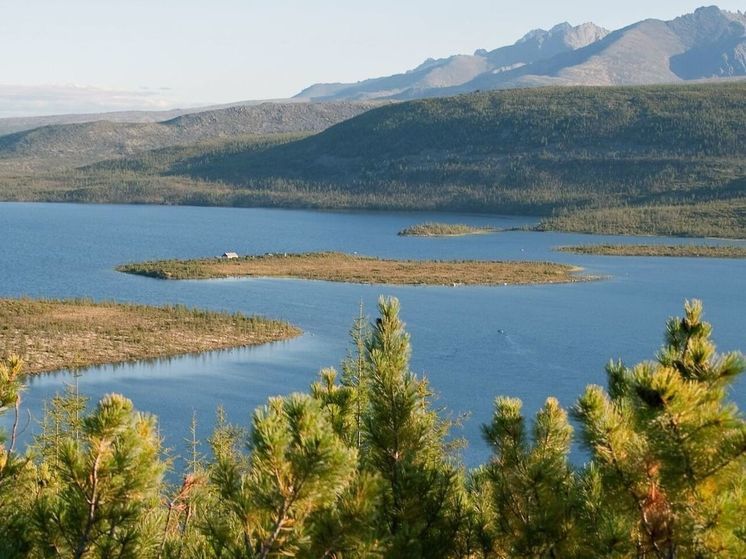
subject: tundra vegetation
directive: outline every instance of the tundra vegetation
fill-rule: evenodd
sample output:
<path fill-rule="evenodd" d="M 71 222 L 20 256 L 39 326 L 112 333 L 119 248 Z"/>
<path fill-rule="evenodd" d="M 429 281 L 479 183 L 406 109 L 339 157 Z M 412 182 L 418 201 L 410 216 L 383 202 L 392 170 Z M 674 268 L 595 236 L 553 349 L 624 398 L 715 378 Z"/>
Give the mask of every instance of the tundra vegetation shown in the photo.
<path fill-rule="evenodd" d="M 459 236 L 479 234 L 493 233 L 499 230 L 493 227 L 481 227 L 464 224 L 457 224 L 433 222 L 428 222 L 408 227 L 400 231 L 397 235 L 404 236 Z"/>
<path fill-rule="evenodd" d="M 579 254 L 619 256 L 647 256 L 670 257 L 694 257 L 717 258 L 732 258 L 737 259 L 746 258 L 746 246 L 704 245 L 635 245 L 622 244 L 618 245 L 586 245 L 557 247 L 557 251 Z"/>
<path fill-rule="evenodd" d="M 158 307 L 78 299 L 71 300 L 0 299 L 0 355 L 21 352 L 24 356 L 24 372 L 37 373 L 102 364 L 167 357 L 180 354 L 255 345 L 288 339 L 301 335 L 299 329 L 287 323 L 257 316 L 192 309 L 182 306 Z"/>
<path fill-rule="evenodd" d="M 684 316 L 667 322 L 664 345 L 654 360 L 629 367 L 614 361 L 607 366 L 608 387 L 589 386 L 568 411 L 550 397 L 532 419 L 524 416 L 518 399 L 499 396 L 483 434 L 493 453 L 486 464 L 469 470 L 462 465 L 453 423 L 437 409 L 429 382 L 409 369 L 410 345 L 395 299 L 381 299 L 375 324 L 359 318 L 352 328 L 351 352 L 339 371 L 323 369 L 307 393 L 272 398 L 255 412 L 249 426 L 234 425 L 220 410 L 207 447 L 193 436 L 181 461 L 163 449 L 155 417 L 137 411 L 125 396 L 110 394 L 91 408 L 73 389 L 51 400 L 40 432 L 25 453 L 18 448 L 17 419 L 21 414 L 24 373 L 23 360 L 10 356 L 0 364 L 0 408 L 16 419 L 0 448 L 0 557 L 151 558 L 389 557 L 394 558 L 597 558 L 746 557 L 746 422 L 728 395 L 746 364 L 740 353 L 717 354 L 699 301 L 687 302 Z M 573 442 L 581 442 L 588 456 L 582 467 L 567 460 Z M 171 484 L 165 474 L 183 462 L 181 483 Z"/>
<path fill-rule="evenodd" d="M 579 274 L 580 268 L 562 264 L 526 261 L 482 261 L 472 260 L 452 261 L 430 260 L 394 260 L 335 252 L 317 252 L 313 253 L 291 253 L 256 255 L 237 258 L 215 258 L 192 260 L 167 260 L 125 264 L 116 268 L 121 272 L 168 280 L 225 278 L 232 277 L 280 277 L 343 282 L 378 284 L 442 285 L 480 285 L 535 284 L 573 282 L 593 279 Z"/>

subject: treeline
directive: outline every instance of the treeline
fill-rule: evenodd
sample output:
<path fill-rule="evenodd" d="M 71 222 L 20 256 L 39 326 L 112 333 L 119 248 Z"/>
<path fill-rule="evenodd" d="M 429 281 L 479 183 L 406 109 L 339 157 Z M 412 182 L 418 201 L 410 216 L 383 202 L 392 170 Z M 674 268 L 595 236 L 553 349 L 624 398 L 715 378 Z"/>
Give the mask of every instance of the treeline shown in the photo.
<path fill-rule="evenodd" d="M 154 417 L 134 411 L 131 401 L 120 395 L 106 396 L 91 412 L 72 389 L 51 401 L 40 432 L 25 455 L 16 449 L 23 377 L 21 360 L 9 357 L 0 368 L 0 405 L 16 418 L 0 452 L 0 557 L 148 558 L 191 557 L 250 558 L 304 557 L 477 558 L 531 557 L 739 558 L 746 556 L 746 422 L 727 394 L 746 365 L 740 354 L 717 355 L 699 302 L 687 303 L 685 316 L 668 321 L 665 344 L 655 360 L 629 368 L 613 361 L 608 367 L 608 387 L 589 386 L 568 413 L 551 397 L 531 421 L 523 416 L 519 399 L 500 397 L 483 433 L 493 452 L 488 463 L 469 471 L 459 461 L 460 441 L 453 439 L 453 423 L 435 410 L 429 383 L 409 370 L 410 342 L 400 318 L 397 300 L 381 300 L 378 320 L 370 326 L 362 316 L 353 324 L 351 350 L 340 371 L 325 369 L 307 393 L 272 399 L 254 413 L 250 429 L 232 425 L 221 411 L 207 449 L 197 440 L 194 419 L 182 483 L 172 486 L 163 477 L 175 464 L 162 447 Z M 571 464 L 567 457 L 576 435 L 590 456 L 584 467 Z"/>

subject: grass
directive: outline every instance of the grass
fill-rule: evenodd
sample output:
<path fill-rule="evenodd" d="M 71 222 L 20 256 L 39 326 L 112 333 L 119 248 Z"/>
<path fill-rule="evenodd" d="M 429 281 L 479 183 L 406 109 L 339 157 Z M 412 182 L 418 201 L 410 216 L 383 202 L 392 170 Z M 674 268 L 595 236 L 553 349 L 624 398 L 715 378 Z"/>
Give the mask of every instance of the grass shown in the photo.
<path fill-rule="evenodd" d="M 354 283 L 416 285 L 492 285 L 562 283 L 586 280 L 591 278 L 577 275 L 579 268 L 567 265 L 543 262 L 497 261 L 477 261 L 471 260 L 453 261 L 393 260 L 334 252 L 297 254 L 270 254 L 233 259 L 213 258 L 197 260 L 169 260 L 127 264 L 117 267 L 118 271 L 161 279 L 201 279 L 239 277 L 279 277 Z"/>
<path fill-rule="evenodd" d="M 495 227 L 480 227 L 463 224 L 455 224 L 432 222 L 427 222 L 408 227 L 400 231 L 397 235 L 404 236 L 459 236 L 481 234 L 498 232 Z"/>
<path fill-rule="evenodd" d="M 732 258 L 746 258 L 746 247 L 691 245 L 584 245 L 580 246 L 569 246 L 559 247 L 555 250 L 568 253 L 615 256 L 634 256 L 685 257 Z"/>
<path fill-rule="evenodd" d="M 0 354 L 19 353 L 24 359 L 26 372 L 36 373 L 105 364 L 168 357 L 183 354 L 255 345 L 288 339 L 300 335 L 301 331 L 288 323 L 259 317 L 191 309 L 181 306 L 154 307 L 150 306 L 81 300 L 0 299 Z"/>

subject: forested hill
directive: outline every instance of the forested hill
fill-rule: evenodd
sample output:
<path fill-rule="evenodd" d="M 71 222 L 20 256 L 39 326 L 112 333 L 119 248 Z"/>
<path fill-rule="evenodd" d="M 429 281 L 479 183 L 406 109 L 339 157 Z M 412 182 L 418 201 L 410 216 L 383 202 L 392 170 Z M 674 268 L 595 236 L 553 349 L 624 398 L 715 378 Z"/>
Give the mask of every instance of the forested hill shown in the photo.
<path fill-rule="evenodd" d="M 242 152 L 214 153 L 177 163 L 171 171 L 247 187 L 301 187 L 307 191 L 331 189 L 367 200 L 367 205 L 387 207 L 430 207 L 444 209 L 468 209 L 545 214 L 567 207 L 605 207 L 622 204 L 662 203 L 730 198 L 746 194 L 746 82 L 723 85 L 698 85 L 610 88 L 555 88 L 491 92 L 409 102 L 375 109 L 334 126 L 321 133 L 295 142 Z"/>
<path fill-rule="evenodd" d="M 31 170 L 11 174 L 18 165 L 18 153 L 6 163 L 17 166 L 0 175 L 0 197 L 6 200 L 295 207 L 362 209 L 449 210 L 544 216 L 544 228 L 603 233 L 746 237 L 746 81 L 733 83 L 604 88 L 596 87 L 552 88 L 487 92 L 393 104 L 375 108 L 309 136 L 266 133 L 288 130 L 251 126 L 254 136 L 215 135 L 207 114 L 194 121 L 177 120 L 155 126 L 179 129 L 179 145 L 152 150 L 143 147 L 133 155 L 65 171 L 44 170 L 45 157 L 25 146 Z M 218 127 L 233 130 L 244 121 L 227 120 Z M 99 158 L 106 145 L 91 143 Z"/>

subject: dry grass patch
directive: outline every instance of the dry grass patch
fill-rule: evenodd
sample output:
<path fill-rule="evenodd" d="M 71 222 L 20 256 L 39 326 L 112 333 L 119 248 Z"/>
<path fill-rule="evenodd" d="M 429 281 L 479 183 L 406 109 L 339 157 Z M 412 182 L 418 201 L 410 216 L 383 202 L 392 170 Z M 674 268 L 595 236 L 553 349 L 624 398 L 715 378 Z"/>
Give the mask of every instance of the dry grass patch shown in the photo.
<path fill-rule="evenodd" d="M 157 307 L 109 302 L 97 303 L 86 300 L 64 300 L 0 299 L 0 354 L 16 353 L 22 355 L 26 363 L 25 370 L 31 374 L 68 368 L 165 357 L 176 355 L 260 344 L 292 338 L 300 334 L 300 329 L 284 322 L 259 317 L 191 309 L 181 306 Z"/>
<path fill-rule="evenodd" d="M 333 252 L 297 254 L 271 254 L 230 259 L 216 258 L 197 260 L 168 260 L 128 264 L 116 268 L 122 272 L 163 279 L 201 279 L 239 277 L 279 277 L 357 283 L 413 285 L 486 285 L 562 283 L 592 279 L 578 274 L 579 268 L 567 265 L 543 262 L 519 261 L 477 261 L 473 260 L 453 261 L 391 260 Z"/>

